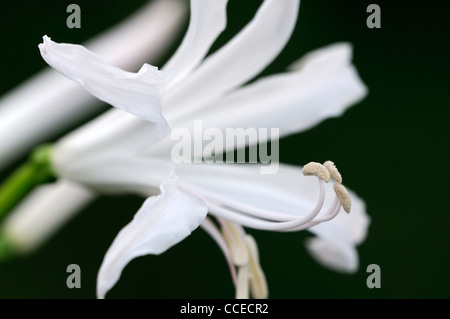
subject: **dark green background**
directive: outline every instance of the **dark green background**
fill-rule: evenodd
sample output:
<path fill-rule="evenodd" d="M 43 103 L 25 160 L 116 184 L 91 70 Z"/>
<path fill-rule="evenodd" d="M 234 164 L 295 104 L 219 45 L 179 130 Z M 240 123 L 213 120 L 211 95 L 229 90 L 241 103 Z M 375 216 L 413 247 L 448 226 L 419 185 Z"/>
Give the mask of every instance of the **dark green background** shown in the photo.
<path fill-rule="evenodd" d="M 416 4 L 406 1 L 384 1 L 306 0 L 301 3 L 298 25 L 288 45 L 276 61 L 266 70 L 267 74 L 280 71 L 308 51 L 338 41 L 350 41 L 354 46 L 354 62 L 369 90 L 369 95 L 341 117 L 327 120 L 311 130 L 283 139 L 280 145 L 281 162 L 301 165 L 309 161 L 324 161 L 330 158 L 339 166 L 347 186 L 358 193 L 366 202 L 372 221 L 367 239 L 358 249 L 360 256 L 360 270 L 354 275 L 339 274 L 319 266 L 304 249 L 303 242 L 309 233 L 272 233 L 248 230 L 258 240 L 262 264 L 269 282 L 270 298 L 450 298 L 450 264 L 448 255 L 450 218 L 446 202 L 448 198 L 448 69 L 449 45 L 448 11 L 436 1 Z M 99 199 L 67 225 L 50 241 L 34 254 L 0 264 L 0 298 L 94 298 L 96 276 L 104 254 L 118 231 L 129 221 L 142 202 L 140 198 L 129 196 Z M 2 42 L 0 66 L 0 93 L 4 93 L 46 65 L 36 47 L 45 33 L 57 41 L 79 43 L 118 21 L 141 5 L 142 1 L 78 1 L 82 14 L 82 29 L 69 29 L 65 26 L 67 1 L 14 1 L 0 11 Z M 234 291 L 224 259 L 216 245 L 203 231 L 197 230 L 187 239 L 162 255 L 138 258 L 128 265 L 118 283 L 107 296 L 113 298 L 233 298 Z M 229 0 L 229 28 L 219 40 L 215 48 L 228 39 L 250 18 L 260 2 Z M 366 6 L 372 2 L 381 5 L 382 29 L 367 29 L 366 24 Z M 73 263 L 81 266 L 82 289 L 66 288 L 66 266 Z M 368 289 L 366 285 L 366 267 L 373 263 L 381 266 L 381 289 Z M 9 171 L 2 171 L 0 177 L 4 178 Z"/>

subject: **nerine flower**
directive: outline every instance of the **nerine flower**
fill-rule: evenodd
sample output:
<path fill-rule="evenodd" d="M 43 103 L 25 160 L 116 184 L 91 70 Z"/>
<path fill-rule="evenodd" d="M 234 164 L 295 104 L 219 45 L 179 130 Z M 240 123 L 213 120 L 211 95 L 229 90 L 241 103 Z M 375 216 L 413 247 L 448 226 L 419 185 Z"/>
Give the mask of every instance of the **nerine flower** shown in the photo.
<path fill-rule="evenodd" d="M 56 43 L 45 37 L 40 47 L 43 58 L 54 68 L 80 84 L 93 95 L 117 108 L 70 134 L 54 145 L 51 156 L 52 164 L 57 176 L 99 192 L 133 192 L 148 197 L 131 222 L 120 231 L 106 254 L 98 275 L 97 294 L 102 299 L 118 280 L 126 264 L 137 256 L 162 253 L 185 238 L 199 225 L 215 239 L 227 259 L 239 298 L 248 297 L 249 289 L 253 297 L 267 297 L 267 285 L 260 265 L 256 241 L 244 231 L 244 227 L 274 231 L 296 231 L 308 229 L 318 236 L 308 240 L 307 248 L 320 263 L 341 271 L 354 272 L 359 265 L 355 246 L 364 241 L 368 222 L 363 201 L 342 185 L 342 178 L 332 162 L 307 164 L 302 168 L 281 164 L 275 174 L 261 174 L 261 164 L 173 163 L 170 154 L 175 141 L 170 138 L 170 129 L 182 127 L 192 131 L 194 140 L 198 137 L 193 126 L 196 120 L 201 119 L 204 126 L 224 130 L 229 127 L 252 128 L 277 127 L 281 137 L 307 129 L 332 116 L 337 116 L 365 95 L 366 90 L 351 62 L 351 47 L 345 43 L 328 46 L 306 55 L 287 72 L 263 78 L 250 84 L 244 85 L 261 72 L 278 54 L 289 39 L 297 19 L 299 0 L 265 0 L 251 22 L 228 43 L 211 55 L 205 57 L 210 47 L 226 25 L 226 0 L 211 1 L 191 0 L 191 22 L 182 44 L 162 70 L 146 64 L 136 73 L 125 72 L 109 64 L 82 46 Z M 266 136 L 256 140 L 240 139 L 233 147 L 240 148 L 270 141 Z M 203 151 L 193 149 L 192 158 L 203 158 Z M 353 210 L 350 215 L 338 214 L 342 207 L 347 211 Z M 11 222 L 10 233 L 21 223 Z M 300 172 L 318 178 L 300 177 Z M 88 195 L 78 192 L 80 198 L 89 199 Z M 23 216 L 29 210 L 21 208 Z M 207 212 L 217 220 L 215 224 Z M 226 145 L 221 151 L 229 151 Z"/>

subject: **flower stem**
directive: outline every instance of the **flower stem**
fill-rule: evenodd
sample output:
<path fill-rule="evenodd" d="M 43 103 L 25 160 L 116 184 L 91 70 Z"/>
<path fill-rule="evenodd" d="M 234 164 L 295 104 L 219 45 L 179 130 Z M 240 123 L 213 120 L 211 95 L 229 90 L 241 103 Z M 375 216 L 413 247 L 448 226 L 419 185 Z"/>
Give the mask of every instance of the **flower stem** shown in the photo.
<path fill-rule="evenodd" d="M 0 187 L 0 221 L 36 186 L 50 181 L 55 178 L 51 164 L 51 146 L 47 144 L 35 148 L 28 161 L 11 174 L 7 179 Z"/>

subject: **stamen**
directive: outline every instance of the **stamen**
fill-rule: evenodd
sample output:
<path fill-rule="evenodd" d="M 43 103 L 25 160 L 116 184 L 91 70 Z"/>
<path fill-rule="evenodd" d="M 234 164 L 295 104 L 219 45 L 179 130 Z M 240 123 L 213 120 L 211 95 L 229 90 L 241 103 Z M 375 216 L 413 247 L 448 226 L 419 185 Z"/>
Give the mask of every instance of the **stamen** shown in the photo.
<path fill-rule="evenodd" d="M 213 238 L 220 248 L 224 255 L 226 259 L 232 277 L 233 283 L 236 287 L 237 283 L 237 279 L 236 270 L 233 263 L 230 250 L 224 238 L 218 229 L 208 216 L 206 217 L 200 226 Z"/>
<path fill-rule="evenodd" d="M 268 287 L 266 279 L 263 271 L 260 265 L 257 245 L 255 240 L 252 236 L 248 235 L 245 238 L 249 254 L 250 288 L 251 294 L 253 298 L 258 299 L 266 299 L 268 296 Z"/>
<path fill-rule="evenodd" d="M 275 231 L 295 227 L 307 223 L 317 216 L 323 206 L 325 195 L 324 185 L 321 179 L 318 177 L 319 189 L 319 198 L 317 203 L 313 210 L 308 214 L 303 216 L 297 216 L 290 214 L 285 214 L 263 209 L 243 203 L 221 195 L 190 184 L 187 185 L 183 182 L 179 181 L 179 187 L 204 200 L 207 204 L 209 211 L 226 219 L 251 228 L 266 230 L 273 230 Z M 281 221 L 275 223 L 272 221 Z"/>
<path fill-rule="evenodd" d="M 342 177 L 335 165 L 332 161 L 326 161 L 323 165 L 326 167 L 330 174 L 333 179 L 338 183 L 342 183 Z"/>
<path fill-rule="evenodd" d="M 278 231 L 297 231 L 306 229 L 335 217 L 338 214 L 341 204 L 348 213 L 350 206 L 350 198 L 344 187 L 335 186 L 335 191 L 337 196 L 333 204 L 326 212 L 321 213 L 325 198 L 325 191 L 323 181 L 328 183 L 333 173 L 333 179 L 342 180 L 339 173 L 331 161 L 326 162 L 327 167 L 319 163 L 311 162 L 304 166 L 302 170 L 303 174 L 307 176 L 316 176 L 318 179 L 320 190 L 318 202 L 312 211 L 305 215 L 301 216 L 273 211 L 265 209 L 239 201 L 235 199 L 194 185 L 185 181 L 178 181 L 178 186 L 188 192 L 204 200 L 211 214 L 215 215 L 222 226 L 223 235 L 230 248 L 233 262 L 237 265 L 242 265 L 248 262 L 248 253 L 242 239 L 244 235 L 238 233 L 237 226 L 243 226 L 261 230 Z M 231 222 L 223 222 L 222 218 Z M 342 185 L 338 183 L 334 185 Z"/>
<path fill-rule="evenodd" d="M 342 184 L 337 183 L 335 184 L 334 185 L 334 189 L 337 196 L 345 212 L 346 211 L 348 213 L 350 212 L 351 206 L 351 200 L 349 192 L 347 190 Z"/>
<path fill-rule="evenodd" d="M 233 262 L 237 266 L 239 266 L 247 264 L 249 258 L 247 248 L 243 234 L 239 226 L 234 223 L 228 221 L 221 218 L 217 218 L 222 228 L 223 237 L 228 244 Z"/>
<path fill-rule="evenodd" d="M 303 167 L 302 172 L 305 176 L 316 176 L 323 180 L 324 182 L 328 183 L 330 180 L 330 173 L 327 168 L 323 165 L 319 163 L 315 162 L 310 162 Z"/>
<path fill-rule="evenodd" d="M 275 231 L 282 231 L 286 229 L 299 227 L 308 223 L 315 218 L 322 208 L 324 200 L 324 186 L 320 179 L 318 179 L 320 187 L 320 195 L 319 200 L 314 209 L 308 215 L 299 217 L 293 216 L 290 221 L 282 222 L 276 222 L 265 220 L 259 218 L 246 215 L 243 214 L 226 207 L 220 205 L 213 202 L 206 201 L 209 211 L 214 214 L 244 226 L 250 227 L 255 229 Z"/>
<path fill-rule="evenodd" d="M 312 224 L 308 227 L 311 227 L 319 223 L 323 222 L 328 221 L 336 217 L 339 212 L 340 206 L 340 202 L 338 198 L 336 196 L 335 199 L 333 203 L 327 212 L 320 216 L 319 216 L 316 218 L 311 222 L 309 223 Z"/>
<path fill-rule="evenodd" d="M 237 280 L 236 295 L 236 299 L 249 299 L 249 269 L 248 265 L 244 265 L 239 267 L 238 271 Z"/>
<path fill-rule="evenodd" d="M 312 221 L 304 225 L 299 226 L 299 227 L 288 229 L 283 230 L 283 231 L 288 232 L 299 231 L 307 229 L 312 227 L 318 224 L 323 222 L 328 221 L 336 217 L 339 212 L 341 206 L 339 200 L 336 196 L 335 199 L 332 205 L 327 212 L 322 215 L 324 216 L 320 216 L 316 218 Z"/>
<path fill-rule="evenodd" d="M 219 193 L 211 191 L 191 185 L 185 187 L 186 189 L 197 196 L 208 202 L 212 202 L 223 205 L 237 211 L 245 212 L 246 214 L 270 220 L 283 221 L 290 221 L 296 217 L 291 214 L 282 213 L 258 207 L 256 207 L 234 199 L 231 197 L 225 196 Z M 320 196 L 322 196 L 322 190 L 323 186 L 319 179 L 320 192 Z M 318 203 L 323 202 L 324 198 L 320 197 Z M 305 215 L 305 219 L 307 218 Z"/>

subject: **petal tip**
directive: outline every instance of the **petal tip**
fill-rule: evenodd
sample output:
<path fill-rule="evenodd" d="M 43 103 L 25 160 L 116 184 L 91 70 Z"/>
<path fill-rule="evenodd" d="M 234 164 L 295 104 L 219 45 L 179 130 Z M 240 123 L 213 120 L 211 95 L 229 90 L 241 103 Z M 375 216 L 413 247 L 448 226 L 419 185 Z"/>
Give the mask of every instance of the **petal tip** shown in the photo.
<path fill-rule="evenodd" d="M 52 42 L 51 38 L 46 35 L 45 35 L 42 37 L 43 41 L 42 43 L 38 44 L 38 47 L 42 55 L 46 55 L 47 53 L 47 49 L 48 47 Z"/>

